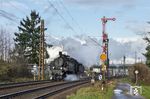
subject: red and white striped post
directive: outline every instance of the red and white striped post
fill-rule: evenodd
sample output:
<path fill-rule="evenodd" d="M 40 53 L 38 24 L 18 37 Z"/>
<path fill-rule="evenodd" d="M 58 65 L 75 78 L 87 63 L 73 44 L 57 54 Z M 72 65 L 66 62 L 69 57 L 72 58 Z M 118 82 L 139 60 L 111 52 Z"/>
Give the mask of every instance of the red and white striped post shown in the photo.
<path fill-rule="evenodd" d="M 102 25 L 102 41 L 103 39 L 102 46 L 102 53 L 105 54 L 106 54 L 107 58 L 107 60 L 102 62 L 105 62 L 102 64 L 106 65 L 107 70 L 107 74 L 108 73 L 109 63 L 109 59 L 108 46 L 109 39 L 108 38 L 108 34 L 106 32 L 106 23 L 111 20 L 111 21 L 115 21 L 117 19 L 113 18 L 106 18 L 105 15 L 102 19 L 101 17 Z M 106 71 L 104 71 L 104 77 L 105 77 L 105 73 Z M 109 76 L 110 75 L 108 75 L 108 76 Z M 105 79 L 105 78 L 104 78 L 104 79 Z"/>

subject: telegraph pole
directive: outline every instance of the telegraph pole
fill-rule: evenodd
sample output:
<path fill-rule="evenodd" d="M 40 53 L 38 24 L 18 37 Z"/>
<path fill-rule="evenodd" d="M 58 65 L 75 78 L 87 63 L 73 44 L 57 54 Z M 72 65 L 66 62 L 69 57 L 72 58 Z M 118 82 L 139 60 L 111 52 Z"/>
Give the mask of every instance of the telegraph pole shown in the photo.
<path fill-rule="evenodd" d="M 44 45 L 44 36 L 45 38 L 44 31 L 44 20 L 41 20 L 40 33 L 40 42 L 39 55 L 39 67 L 38 80 L 44 80 L 44 51 L 45 53 L 44 48 L 45 50 Z"/>
<path fill-rule="evenodd" d="M 124 67 L 123 65 L 124 69 L 124 77 L 126 74 L 125 66 L 126 62 L 125 64 L 126 60 L 126 56 L 123 56 L 123 63 Z"/>
<path fill-rule="evenodd" d="M 135 50 L 135 65 L 137 62 L 137 52 Z"/>

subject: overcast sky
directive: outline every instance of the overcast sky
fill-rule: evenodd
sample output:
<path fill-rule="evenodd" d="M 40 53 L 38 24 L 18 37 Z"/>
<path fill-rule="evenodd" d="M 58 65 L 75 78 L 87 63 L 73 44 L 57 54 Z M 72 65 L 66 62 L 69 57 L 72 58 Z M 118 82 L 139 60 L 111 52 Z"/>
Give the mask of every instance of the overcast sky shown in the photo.
<path fill-rule="evenodd" d="M 46 37 L 48 42 L 54 44 L 51 42 L 59 41 L 60 43 L 65 41 L 65 48 L 68 50 L 74 48 L 74 50 L 70 52 L 72 56 L 77 58 L 87 63 L 91 61 L 91 64 L 96 62 L 99 58 L 99 53 L 100 49 L 97 47 L 89 46 L 88 48 L 78 44 L 81 41 L 90 41 L 83 38 L 86 37 L 91 36 L 91 38 L 96 38 L 99 43 L 102 33 L 102 27 L 101 18 L 104 16 L 111 18 L 113 17 L 116 18 L 116 21 L 109 21 L 107 24 L 107 30 L 106 30 L 109 35 L 110 39 L 110 58 L 112 61 L 117 63 L 121 61 L 123 56 L 126 55 L 129 61 L 128 63 L 133 63 L 134 61 L 135 53 L 136 51 L 139 58 L 144 59 L 143 53 L 146 45 L 142 38 L 141 34 L 150 31 L 150 25 L 146 22 L 150 22 L 150 0 L 0 0 L 0 28 L 6 28 L 9 33 L 13 35 L 17 31 L 17 27 L 22 19 L 30 15 L 31 10 L 36 10 L 45 21 L 45 25 L 48 29 L 46 32 Z M 95 52 L 92 57 L 88 58 L 86 54 Z M 70 37 L 75 36 L 80 39 L 70 39 Z M 54 40 L 49 36 L 54 36 L 55 38 Z M 85 57 L 79 57 L 79 55 L 83 56 Z M 81 42 L 84 43 L 86 42 Z"/>
<path fill-rule="evenodd" d="M 18 24 L 19 26 L 19 21 L 23 18 L 25 18 L 25 16 L 30 14 L 31 10 L 35 10 L 39 13 L 42 18 L 46 20 L 46 26 L 48 29 L 46 33 L 51 35 L 58 36 L 67 36 L 80 35 L 97 36 L 101 36 L 102 27 L 101 23 L 101 19 L 103 16 L 110 17 L 115 17 L 117 21 L 111 22 L 109 21 L 107 25 L 107 34 L 108 32 L 110 38 L 128 38 L 135 37 L 139 36 L 136 34 L 142 33 L 148 31 L 148 26 L 147 21 L 150 21 L 150 5 L 149 7 L 150 1 L 148 0 L 0 0 L 0 19 L 1 17 L 0 24 L 2 26 L 8 26 L 6 27 L 10 29 L 8 30 L 16 31 Z M 7 17 L 11 17 L 11 19 L 9 18 Z"/>

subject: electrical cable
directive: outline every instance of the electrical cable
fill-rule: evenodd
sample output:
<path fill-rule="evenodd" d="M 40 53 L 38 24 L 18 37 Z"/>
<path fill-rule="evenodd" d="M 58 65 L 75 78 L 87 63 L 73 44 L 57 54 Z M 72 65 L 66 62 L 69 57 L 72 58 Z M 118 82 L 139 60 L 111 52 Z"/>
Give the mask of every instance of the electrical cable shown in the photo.
<path fill-rule="evenodd" d="M 60 17 L 66 24 L 67 25 L 68 25 L 71 30 L 75 33 L 77 34 L 77 33 L 74 29 L 66 20 L 60 13 L 56 7 L 52 4 L 50 0 L 47 0 L 49 4 L 56 12 Z"/>

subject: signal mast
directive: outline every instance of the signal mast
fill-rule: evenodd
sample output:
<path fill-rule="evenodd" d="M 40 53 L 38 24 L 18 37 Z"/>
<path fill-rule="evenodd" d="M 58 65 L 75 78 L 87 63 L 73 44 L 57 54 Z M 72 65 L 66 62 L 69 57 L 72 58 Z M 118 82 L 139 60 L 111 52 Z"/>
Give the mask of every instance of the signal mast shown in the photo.
<path fill-rule="evenodd" d="M 109 63 L 109 59 L 108 44 L 109 43 L 108 34 L 106 32 L 106 23 L 109 21 L 114 21 L 117 19 L 113 18 L 106 18 L 105 15 L 102 19 L 101 17 L 102 25 L 102 41 L 103 39 L 102 44 L 102 53 L 100 57 L 102 61 L 102 69 L 101 69 L 103 73 L 103 80 L 105 80 L 105 75 L 107 69 L 107 75 L 108 73 Z"/>

